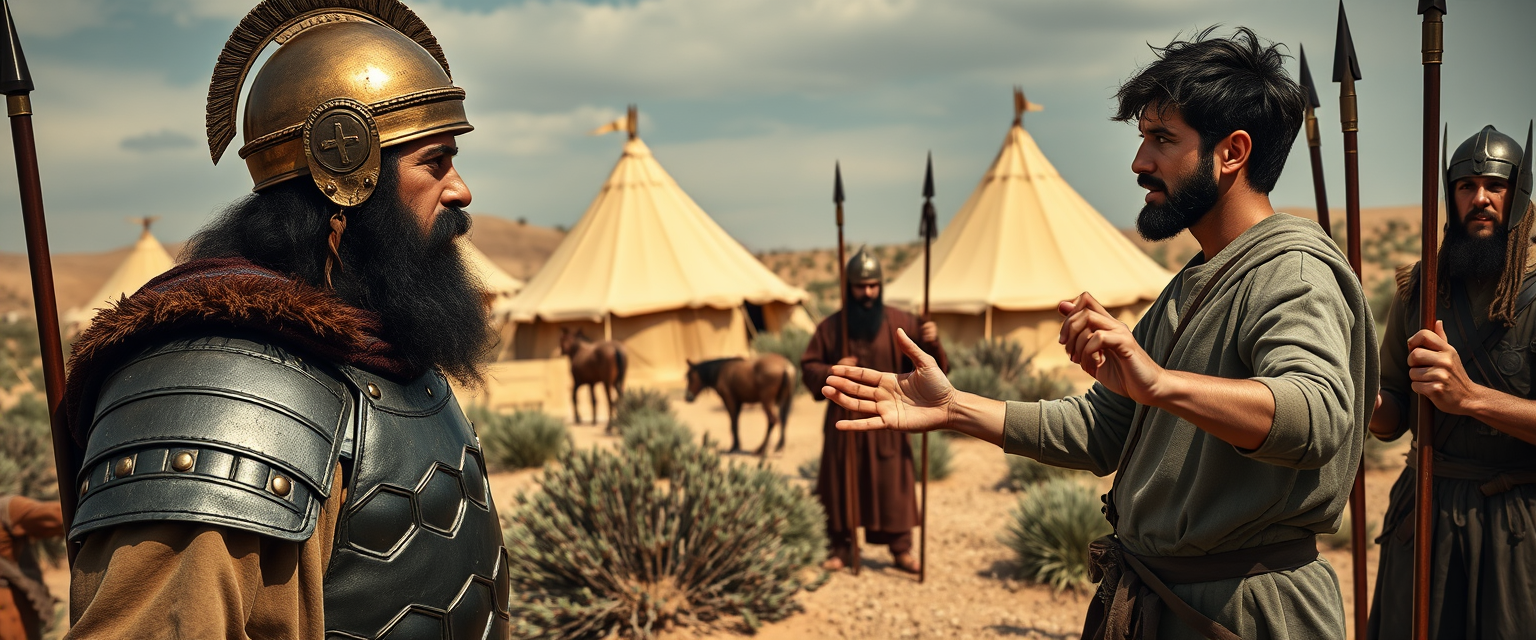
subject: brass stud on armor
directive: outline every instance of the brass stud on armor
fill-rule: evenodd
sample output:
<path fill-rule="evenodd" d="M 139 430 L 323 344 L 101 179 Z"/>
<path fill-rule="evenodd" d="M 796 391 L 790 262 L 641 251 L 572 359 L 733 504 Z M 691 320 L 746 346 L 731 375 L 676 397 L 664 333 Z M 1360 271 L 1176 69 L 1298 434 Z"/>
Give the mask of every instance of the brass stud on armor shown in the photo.
<path fill-rule="evenodd" d="M 434 394 L 433 390 L 430 386 L 426 386 L 428 387 L 425 387 L 426 394 L 430 397 L 434 396 Z"/>
<path fill-rule="evenodd" d="M 381 392 L 379 388 L 376 384 L 369 382 L 371 383 L 367 383 L 366 388 L 367 392 L 372 398 L 377 399 L 381 397 Z"/>
<path fill-rule="evenodd" d="M 189 471 L 193 468 L 196 459 L 193 453 L 189 451 L 183 451 L 176 453 L 172 460 L 171 466 L 174 471 L 181 472 Z"/>
<path fill-rule="evenodd" d="M 89 489 L 90 485 L 90 481 L 88 477 L 87 479 L 83 480 L 79 491 L 81 496 L 85 495 Z"/>
<path fill-rule="evenodd" d="M 328 194 L 332 194 L 336 193 L 338 188 L 334 183 L 330 183 L 325 186 L 325 192 Z"/>
<path fill-rule="evenodd" d="M 121 477 L 131 475 L 134 469 L 134 461 L 132 457 L 124 457 L 117 462 L 114 468 L 114 476 Z"/>
<path fill-rule="evenodd" d="M 272 493 L 279 497 L 287 497 L 291 491 L 292 487 L 290 480 L 284 476 L 280 475 L 275 475 L 272 479 L 270 485 L 270 489 Z"/>

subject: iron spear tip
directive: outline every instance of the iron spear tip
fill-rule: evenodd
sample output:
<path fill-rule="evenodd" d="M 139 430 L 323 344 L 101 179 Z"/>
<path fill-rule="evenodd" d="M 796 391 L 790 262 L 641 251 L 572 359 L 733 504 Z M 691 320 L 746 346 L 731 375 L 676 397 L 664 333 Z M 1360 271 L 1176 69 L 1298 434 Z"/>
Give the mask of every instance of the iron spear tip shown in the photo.
<path fill-rule="evenodd" d="M 844 192 L 840 171 L 840 162 L 835 162 L 835 173 L 834 188 L 833 203 L 840 205 L 845 201 Z"/>
<path fill-rule="evenodd" d="M 1333 74 L 1332 82 L 1343 82 L 1345 73 L 1349 73 L 1355 81 L 1361 80 L 1362 76 L 1349 28 L 1343 2 L 1340 0 Z"/>
<path fill-rule="evenodd" d="M 0 93 L 7 95 L 22 95 L 30 93 L 34 87 L 7 0 L 0 0 L 0 9 L 3 9 L 3 25 L 6 36 L 4 46 L 0 48 Z"/>
<path fill-rule="evenodd" d="M 922 195 L 925 198 L 933 198 L 935 192 L 934 187 L 932 157 L 931 151 L 928 154 Z"/>
<path fill-rule="evenodd" d="M 1447 14 L 1446 4 L 1446 0 L 1420 0 L 1418 7 L 1418 14 L 1422 15 L 1431 10 L 1438 11 L 1442 16 Z"/>
<path fill-rule="evenodd" d="M 1321 103 L 1312 78 L 1306 56 L 1304 46 L 1300 46 L 1300 69 L 1299 74 L 1301 78 L 1301 82 L 1307 93 L 1310 106 L 1315 109 L 1320 107 Z"/>

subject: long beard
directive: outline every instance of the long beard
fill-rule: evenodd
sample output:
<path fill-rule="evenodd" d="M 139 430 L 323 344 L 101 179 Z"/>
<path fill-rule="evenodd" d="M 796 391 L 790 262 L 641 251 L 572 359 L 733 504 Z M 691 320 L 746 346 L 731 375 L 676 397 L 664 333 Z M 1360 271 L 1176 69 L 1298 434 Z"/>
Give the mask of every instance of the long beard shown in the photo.
<path fill-rule="evenodd" d="M 1204 154 L 1194 172 L 1181 178 L 1176 188 L 1171 188 L 1161 180 L 1148 174 L 1138 175 L 1138 184 L 1160 187 L 1164 192 L 1167 200 L 1161 204 L 1147 203 L 1138 215 L 1136 226 L 1139 235 L 1149 241 L 1159 241 L 1171 238 L 1199 221 L 1214 207 L 1219 198 L 1219 187 L 1214 176 L 1214 163 L 1213 154 Z"/>
<path fill-rule="evenodd" d="M 468 232 L 472 219 L 460 207 L 441 208 L 429 231 L 423 233 L 413 213 L 407 209 L 398 196 L 391 197 L 381 192 L 347 216 L 349 222 L 342 245 L 343 270 L 332 275 L 337 294 L 350 304 L 377 313 L 384 325 L 382 338 L 396 348 L 403 359 L 419 369 L 435 367 L 464 382 L 477 383 L 496 337 L 490 324 L 483 286 L 470 271 L 455 240 Z"/>
<path fill-rule="evenodd" d="M 876 337 L 883 324 L 885 317 L 883 309 L 883 290 L 880 296 L 876 297 L 868 307 L 849 296 L 850 303 L 848 309 L 848 329 L 850 338 L 857 340 L 870 340 Z"/>
<path fill-rule="evenodd" d="M 1468 234 L 1464 223 L 1447 223 L 1446 236 L 1441 248 L 1445 258 L 1446 275 L 1452 278 L 1482 280 L 1502 274 L 1507 261 L 1508 227 L 1500 224 L 1493 234 L 1485 238 L 1474 238 Z"/>

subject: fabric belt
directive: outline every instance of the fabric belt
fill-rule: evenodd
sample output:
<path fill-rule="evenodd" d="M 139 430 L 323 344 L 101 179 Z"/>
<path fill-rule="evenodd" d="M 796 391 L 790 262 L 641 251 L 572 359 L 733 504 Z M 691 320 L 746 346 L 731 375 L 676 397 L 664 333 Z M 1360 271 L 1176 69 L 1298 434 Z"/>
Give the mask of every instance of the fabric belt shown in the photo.
<path fill-rule="evenodd" d="M 1139 556 L 1126 550 L 1116 536 L 1112 534 L 1095 540 L 1090 546 L 1090 578 L 1101 585 L 1097 595 L 1090 605 L 1082 635 L 1085 640 L 1155 640 L 1163 605 L 1174 613 L 1182 622 L 1206 638 L 1214 640 L 1240 640 L 1239 636 L 1197 611 L 1172 592 L 1167 583 L 1190 584 L 1256 576 L 1272 572 L 1294 570 L 1316 561 L 1318 554 L 1315 537 L 1202 556 Z"/>
<path fill-rule="evenodd" d="M 1485 496 L 1490 497 L 1506 492 L 1520 485 L 1536 483 L 1536 468 L 1500 468 L 1463 460 L 1443 458 L 1437 454 L 1433 469 L 1433 475 L 1438 478 L 1476 482 L 1480 484 L 1479 489 Z M 1410 450 L 1407 467 L 1416 469 L 1417 457 L 1417 444 Z"/>

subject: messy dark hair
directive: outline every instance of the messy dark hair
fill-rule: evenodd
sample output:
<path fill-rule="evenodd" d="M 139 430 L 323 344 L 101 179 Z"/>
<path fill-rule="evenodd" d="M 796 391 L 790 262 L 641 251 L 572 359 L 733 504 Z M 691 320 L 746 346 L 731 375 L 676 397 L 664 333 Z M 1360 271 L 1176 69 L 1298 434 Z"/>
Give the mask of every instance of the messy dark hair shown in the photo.
<path fill-rule="evenodd" d="M 1112 120 L 1123 122 L 1138 120 L 1151 107 L 1159 117 L 1174 109 L 1200 136 L 1202 154 L 1210 154 L 1219 141 L 1238 130 L 1246 131 L 1254 141 L 1246 176 L 1252 190 L 1265 195 L 1274 189 L 1302 123 L 1306 101 L 1304 90 L 1284 71 L 1280 44 L 1262 41 L 1251 29 L 1240 26 L 1230 38 L 1210 38 L 1213 25 L 1186 41 L 1176 39 L 1165 47 L 1151 47 L 1159 58 L 1124 83 L 1115 95 L 1119 106 Z"/>

